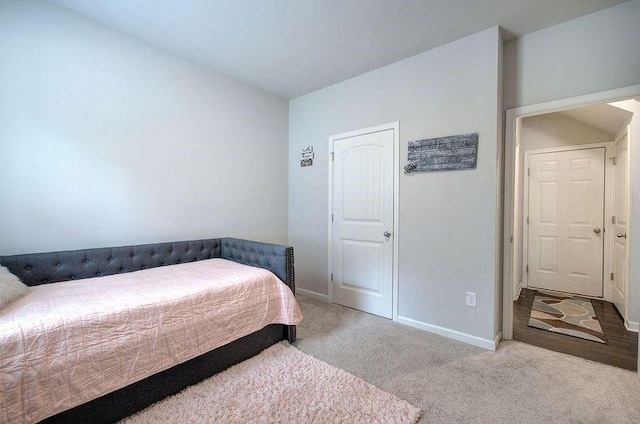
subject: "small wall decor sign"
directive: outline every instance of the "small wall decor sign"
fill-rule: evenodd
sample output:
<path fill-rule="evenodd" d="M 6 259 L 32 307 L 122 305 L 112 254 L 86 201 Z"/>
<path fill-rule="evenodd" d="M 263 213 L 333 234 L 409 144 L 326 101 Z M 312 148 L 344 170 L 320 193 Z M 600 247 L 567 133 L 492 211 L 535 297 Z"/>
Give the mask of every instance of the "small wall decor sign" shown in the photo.
<path fill-rule="evenodd" d="M 413 141 L 408 142 L 408 163 L 405 167 L 405 173 L 455 170 L 476 169 L 477 153 L 478 133 L 470 133 L 436 138 Z"/>
<path fill-rule="evenodd" d="M 314 153 L 313 150 L 313 146 L 308 146 L 304 147 L 301 149 L 300 160 L 300 166 L 303 167 L 312 166 L 313 164 Z"/>

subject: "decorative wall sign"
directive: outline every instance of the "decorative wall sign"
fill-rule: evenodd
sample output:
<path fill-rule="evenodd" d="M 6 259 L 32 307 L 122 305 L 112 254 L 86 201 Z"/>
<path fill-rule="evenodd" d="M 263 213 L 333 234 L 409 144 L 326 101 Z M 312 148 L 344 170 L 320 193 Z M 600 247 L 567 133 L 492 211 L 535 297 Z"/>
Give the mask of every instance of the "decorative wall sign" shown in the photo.
<path fill-rule="evenodd" d="M 455 170 L 476 169 L 477 153 L 478 133 L 472 133 L 438 138 L 410 141 L 408 144 L 408 163 L 405 167 L 405 173 Z"/>
<path fill-rule="evenodd" d="M 404 168 L 405 173 L 408 174 L 414 171 L 417 167 L 418 166 L 414 163 L 408 163 Z"/>
<path fill-rule="evenodd" d="M 300 166 L 303 167 L 312 166 L 313 164 L 314 153 L 313 150 L 313 146 L 308 146 L 304 147 L 301 149 L 300 160 Z"/>

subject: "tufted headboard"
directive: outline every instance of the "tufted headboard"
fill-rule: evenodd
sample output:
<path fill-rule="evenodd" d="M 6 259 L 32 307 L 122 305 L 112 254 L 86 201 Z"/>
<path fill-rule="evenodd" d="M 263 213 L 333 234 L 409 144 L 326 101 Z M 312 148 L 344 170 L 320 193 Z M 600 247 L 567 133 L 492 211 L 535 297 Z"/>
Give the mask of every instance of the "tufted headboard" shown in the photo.
<path fill-rule="evenodd" d="M 5 256 L 0 257 L 0 264 L 7 268 L 29 286 L 131 272 L 144 269 L 214 258 L 222 258 L 270 270 L 295 292 L 293 260 L 293 247 L 231 238 L 218 238 L 201 240 L 174 242 L 118 247 L 113 247 Z"/>
<path fill-rule="evenodd" d="M 295 295 L 294 261 L 293 254 L 293 247 L 245 240 L 232 238 L 221 238 L 221 258 L 230 260 L 247 265 L 268 269 L 289 286 Z"/>

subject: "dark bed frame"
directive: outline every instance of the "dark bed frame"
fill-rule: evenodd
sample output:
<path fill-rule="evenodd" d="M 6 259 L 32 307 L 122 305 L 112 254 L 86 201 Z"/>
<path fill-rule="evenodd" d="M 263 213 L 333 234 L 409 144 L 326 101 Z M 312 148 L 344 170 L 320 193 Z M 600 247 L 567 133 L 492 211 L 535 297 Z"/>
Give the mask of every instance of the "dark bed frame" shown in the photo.
<path fill-rule="evenodd" d="M 293 253 L 292 247 L 231 238 L 212 239 L 129 246 L 6 256 L 0 257 L 0 264 L 7 268 L 29 286 L 137 271 L 143 269 L 215 258 L 221 258 L 270 270 L 295 293 Z M 45 419 L 44 423 L 110 423 L 118 421 L 166 397 L 176 393 L 258 353 L 281 340 L 296 341 L 296 327 L 282 324 L 271 324 L 258 331 L 195 358 L 96 399 Z"/>

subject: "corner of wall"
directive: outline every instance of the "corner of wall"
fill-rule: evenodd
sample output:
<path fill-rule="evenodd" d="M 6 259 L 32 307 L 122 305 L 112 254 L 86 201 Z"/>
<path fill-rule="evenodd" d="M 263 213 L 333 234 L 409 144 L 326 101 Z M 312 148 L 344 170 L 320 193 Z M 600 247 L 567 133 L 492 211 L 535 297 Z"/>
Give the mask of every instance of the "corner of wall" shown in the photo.
<path fill-rule="evenodd" d="M 495 293 L 494 316 L 494 335 L 501 333 L 503 309 L 502 307 L 503 299 L 503 259 L 504 255 L 503 248 L 504 224 L 503 210 L 504 210 L 504 141 L 503 80 L 504 69 L 503 54 L 503 33 L 500 27 L 498 27 L 497 82 L 496 87 L 497 105 L 496 118 L 497 147 L 496 172 L 497 176 L 496 193 L 496 205 L 495 264 Z"/>

